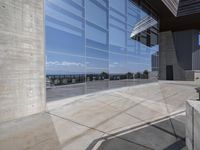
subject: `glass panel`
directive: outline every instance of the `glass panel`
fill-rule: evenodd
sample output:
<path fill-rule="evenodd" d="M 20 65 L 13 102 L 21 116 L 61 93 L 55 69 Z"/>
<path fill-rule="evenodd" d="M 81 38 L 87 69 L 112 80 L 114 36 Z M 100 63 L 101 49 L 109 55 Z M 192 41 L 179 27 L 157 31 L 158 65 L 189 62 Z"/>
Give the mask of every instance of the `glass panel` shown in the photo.
<path fill-rule="evenodd" d="M 107 8 L 108 10 L 108 0 L 102 0 L 100 1 L 96 1 L 99 3 L 103 6 Z"/>
<path fill-rule="evenodd" d="M 84 60 L 86 60 L 82 57 L 80 57 L 65 55 L 57 53 L 53 53 L 47 52 L 47 62 L 46 71 L 48 75 L 61 75 L 78 74 L 84 74 L 85 72 L 85 64 Z"/>
<path fill-rule="evenodd" d="M 127 25 L 127 30 L 130 34 L 128 34 L 128 35 L 130 39 L 131 34 L 132 30 L 133 32 L 133 27 L 129 25 Z"/>
<path fill-rule="evenodd" d="M 157 35 L 153 33 L 151 33 L 150 37 L 151 35 L 150 41 L 151 45 L 156 45 L 158 42 L 158 35 Z"/>
<path fill-rule="evenodd" d="M 117 0 L 109 0 L 110 6 L 112 8 L 121 13 L 125 15 L 126 11 L 126 1 L 124 0 L 119 0 L 121 1 Z"/>
<path fill-rule="evenodd" d="M 198 41 L 200 47 L 200 33 L 198 36 Z"/>
<path fill-rule="evenodd" d="M 109 86 L 110 88 L 114 88 L 119 87 L 126 86 L 127 78 L 127 72 L 126 59 L 126 55 L 122 55 L 110 53 L 109 69 L 110 77 L 110 82 Z"/>
<path fill-rule="evenodd" d="M 87 58 L 86 60 L 87 68 L 104 68 L 102 69 L 108 68 L 108 61 L 106 60 L 97 59 L 91 58 Z"/>
<path fill-rule="evenodd" d="M 84 45 L 85 40 L 84 42 L 83 36 L 77 36 L 73 34 L 65 32 L 62 31 L 51 27 L 46 26 L 46 50 L 49 51 L 53 51 L 66 53 L 76 55 L 83 55 L 85 54 Z"/>
<path fill-rule="evenodd" d="M 127 16 L 127 23 L 132 26 L 135 26 L 138 21 L 139 21 L 139 18 L 137 18 L 129 14 Z"/>
<path fill-rule="evenodd" d="M 73 2 L 81 6 L 83 6 L 83 0 L 72 0 Z M 68 1 L 69 1 L 70 0 L 68 0 Z"/>
<path fill-rule="evenodd" d="M 87 39 L 100 43 L 105 44 L 107 44 L 107 33 L 104 31 L 88 23 L 87 25 L 86 23 L 86 35 Z"/>
<path fill-rule="evenodd" d="M 95 92 L 98 91 L 108 89 L 109 84 L 108 79 L 109 78 L 108 69 L 87 69 L 86 81 L 88 82 L 86 82 L 87 88 L 87 93 Z"/>
<path fill-rule="evenodd" d="M 51 14 L 52 15 L 56 15 L 54 14 L 55 12 L 57 16 L 58 15 L 60 14 L 60 17 L 62 16 L 61 14 L 66 14 L 66 13 L 70 14 L 70 13 L 75 15 L 82 16 L 83 16 L 83 9 L 80 7 L 79 7 L 69 0 L 68 1 L 58 0 L 54 1 L 56 0 L 47 0 L 46 5 L 46 9 L 45 7 L 47 13 L 46 13 L 47 15 Z M 58 10 L 56 11 L 58 12 L 56 12 L 50 9 Z M 64 19 L 63 17 L 62 20 Z"/>
<path fill-rule="evenodd" d="M 110 34 L 109 41 L 110 41 L 110 45 L 114 46 L 113 47 L 112 46 L 110 50 L 115 52 L 119 52 L 119 50 L 121 51 L 125 50 L 126 44 L 126 32 L 111 26 L 110 27 L 110 32 L 109 30 Z M 117 48 L 118 47 L 120 48 Z"/>
<path fill-rule="evenodd" d="M 108 55 L 109 55 L 107 51 L 105 51 L 97 49 L 91 48 L 87 48 L 86 51 L 86 56 L 89 57 L 98 58 L 106 60 L 108 60 Z"/>
<path fill-rule="evenodd" d="M 94 1 L 90 0 L 87 0 L 85 1 L 86 5 L 86 19 L 91 22 L 99 26 L 105 28 L 103 29 L 107 29 L 107 10 L 101 6 L 98 2 L 93 0 Z"/>
<path fill-rule="evenodd" d="M 68 54 L 83 56 L 85 54 L 84 45 L 85 42 L 84 37 L 84 31 L 83 26 L 84 28 L 84 22 L 82 18 L 78 17 L 73 14 L 77 14 L 82 15 L 83 11 L 83 10 L 79 9 L 75 6 L 70 1 L 66 2 L 60 0 L 56 1 L 51 0 L 47 0 L 45 9 L 46 13 L 46 24 L 45 22 L 46 27 L 45 31 L 46 41 L 46 51 L 53 51 L 60 52 Z"/>
<path fill-rule="evenodd" d="M 87 46 L 96 48 L 106 50 L 108 49 L 108 36 L 107 31 L 101 29 L 96 26 L 89 23 L 87 23 L 86 26 L 86 37 L 87 39 L 86 44 Z"/>
<path fill-rule="evenodd" d="M 110 16 L 114 17 L 114 18 L 119 20 L 123 22 L 126 22 L 126 17 L 120 14 L 115 10 L 111 8 L 110 9 Z"/>
<path fill-rule="evenodd" d="M 47 52 L 46 68 L 47 82 L 47 97 L 48 101 L 50 101 L 64 98 L 79 95 L 84 94 L 85 86 L 84 81 L 85 83 L 85 67 L 84 58 L 80 57 L 76 57 L 55 53 L 51 53 Z M 73 85 L 76 84 L 76 86 Z"/>
<path fill-rule="evenodd" d="M 125 30 L 126 28 L 126 24 L 115 19 L 111 17 L 110 20 L 110 24 L 116 26 L 117 27 Z"/>

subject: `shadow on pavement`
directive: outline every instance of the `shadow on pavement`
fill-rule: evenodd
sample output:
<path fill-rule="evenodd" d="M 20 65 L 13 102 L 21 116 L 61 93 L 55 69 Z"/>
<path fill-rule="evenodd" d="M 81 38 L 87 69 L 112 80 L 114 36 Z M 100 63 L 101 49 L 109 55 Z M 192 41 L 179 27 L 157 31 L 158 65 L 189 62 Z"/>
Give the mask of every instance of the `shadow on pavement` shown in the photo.
<path fill-rule="evenodd" d="M 156 121 L 143 124 L 143 125 L 128 129 L 112 134 L 103 137 L 95 140 L 85 149 L 88 150 L 156 150 L 181 150 L 186 149 L 185 142 L 185 124 L 184 126 L 185 117 L 184 115 L 180 115 L 173 118 L 170 118 L 162 120 L 156 120 Z"/>

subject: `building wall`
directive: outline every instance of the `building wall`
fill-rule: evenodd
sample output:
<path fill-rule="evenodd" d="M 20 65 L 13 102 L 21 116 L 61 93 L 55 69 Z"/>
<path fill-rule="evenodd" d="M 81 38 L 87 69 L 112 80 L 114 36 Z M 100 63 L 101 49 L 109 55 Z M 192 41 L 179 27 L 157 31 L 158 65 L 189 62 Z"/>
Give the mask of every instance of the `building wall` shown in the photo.
<path fill-rule="evenodd" d="M 200 36 L 199 38 L 200 31 L 198 30 L 194 30 L 193 33 L 193 38 L 194 36 L 193 40 L 194 38 L 193 42 L 193 46 L 192 59 L 192 69 L 195 70 L 200 70 L 200 58 L 199 60 L 200 56 L 200 44 L 199 40 Z"/>
<path fill-rule="evenodd" d="M 183 68 L 185 70 L 192 70 L 192 55 L 193 47 L 194 31 L 192 30 L 185 30 L 187 31 L 183 31 L 173 32 L 173 34 L 175 46 L 177 57 L 178 62 L 182 69 Z"/>
<path fill-rule="evenodd" d="M 199 37 L 199 30 L 185 30 L 187 31 L 182 31 L 174 32 L 173 34 L 175 43 L 175 47 L 177 55 L 177 58 L 180 66 L 185 70 L 200 70 L 200 60 L 199 62 L 200 52 Z"/>
<path fill-rule="evenodd" d="M 198 41 L 198 39 L 199 31 L 195 30 L 184 30 L 186 31 L 182 31 L 170 32 L 172 31 L 164 32 L 160 33 L 160 46 L 160 79 L 166 80 L 166 66 L 169 65 L 173 65 L 174 69 L 174 80 L 194 80 L 194 71 L 200 69 L 200 63 L 199 59 L 200 55 L 200 47 Z"/>
<path fill-rule="evenodd" d="M 165 32 L 161 32 L 159 36 L 160 36 L 159 39 L 159 61 L 160 65 L 159 66 L 159 78 L 162 80 L 166 80 L 166 66 L 169 65 L 173 65 L 174 80 L 185 80 L 185 73 L 183 69 L 182 69 L 178 63 L 178 61 L 177 57 L 174 43 L 173 34 L 171 31 L 167 31 Z"/>
<path fill-rule="evenodd" d="M 6 121 L 16 119 L 25 116 L 41 112 L 45 110 L 45 103 L 44 64 L 44 46 L 43 9 L 43 0 L 1 0 L 0 3 L 0 51 L 1 55 L 0 56 L 0 123 Z"/>

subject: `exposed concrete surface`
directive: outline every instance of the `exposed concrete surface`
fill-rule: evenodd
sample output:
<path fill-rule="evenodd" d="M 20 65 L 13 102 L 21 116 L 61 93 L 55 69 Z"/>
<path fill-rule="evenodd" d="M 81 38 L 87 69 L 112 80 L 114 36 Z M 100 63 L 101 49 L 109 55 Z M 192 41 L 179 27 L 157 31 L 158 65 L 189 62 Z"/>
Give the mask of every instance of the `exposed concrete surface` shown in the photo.
<path fill-rule="evenodd" d="M 187 116 L 186 125 L 186 142 L 188 149 L 189 150 L 199 150 L 200 148 L 200 102 L 195 100 L 188 100 L 186 104 L 186 112 Z"/>
<path fill-rule="evenodd" d="M 43 0 L 1 0 L 0 3 L 0 66 L 0 122 L 11 120 L 25 116 L 37 113 L 45 110 L 45 105 L 44 68 L 44 45 L 43 12 Z"/>
<path fill-rule="evenodd" d="M 159 67 L 160 65 L 159 69 L 160 77 L 158 77 L 162 80 L 166 80 L 167 79 L 166 74 L 166 66 L 169 65 L 173 65 L 173 71 L 174 80 L 185 80 L 185 72 L 183 68 L 181 68 L 178 62 L 177 56 L 176 53 L 175 45 L 172 31 L 167 31 L 165 32 L 161 32 L 159 36 L 159 57 L 160 62 Z"/>
<path fill-rule="evenodd" d="M 173 76 L 174 80 L 194 81 L 195 79 L 195 70 L 198 70 L 199 64 L 197 60 L 199 57 L 198 45 L 197 40 L 198 39 L 196 34 L 200 32 L 193 30 L 187 30 L 185 31 L 181 31 L 173 32 L 171 31 L 161 32 L 159 36 L 159 57 L 160 62 L 159 66 L 160 77 L 158 77 L 162 80 L 166 80 L 167 79 L 166 74 L 166 66 L 171 65 L 173 66 Z"/>
<path fill-rule="evenodd" d="M 0 149 L 19 150 L 25 150 L 29 149 L 34 150 L 114 150 L 132 150 L 136 149 L 143 150 L 156 149 L 175 150 L 186 149 L 184 140 L 185 136 L 185 130 L 184 126 L 185 120 L 185 116 L 184 112 L 185 108 L 185 100 L 196 97 L 193 83 L 189 82 L 162 82 L 152 83 L 112 90 L 86 95 L 58 101 L 53 101 L 48 104 L 49 112 L 10 122 L 0 124 Z"/>

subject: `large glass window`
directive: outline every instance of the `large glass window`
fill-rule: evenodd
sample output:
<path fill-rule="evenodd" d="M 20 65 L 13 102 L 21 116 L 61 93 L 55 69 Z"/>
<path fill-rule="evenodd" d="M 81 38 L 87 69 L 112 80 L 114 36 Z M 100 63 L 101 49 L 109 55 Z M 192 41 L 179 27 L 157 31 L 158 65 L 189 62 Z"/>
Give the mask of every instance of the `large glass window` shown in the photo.
<path fill-rule="evenodd" d="M 48 101 L 61 99 L 88 93 L 95 92 L 111 88 L 117 88 L 127 86 L 131 86 L 142 83 L 146 83 L 152 80 L 152 76 L 158 71 L 158 61 L 159 55 L 157 43 L 158 41 L 158 28 L 156 20 L 151 14 L 140 6 L 136 5 L 132 0 L 46 0 L 45 13 L 46 47 L 46 69 L 47 99 Z M 144 24 L 149 21 L 154 22 L 147 28 Z"/>

